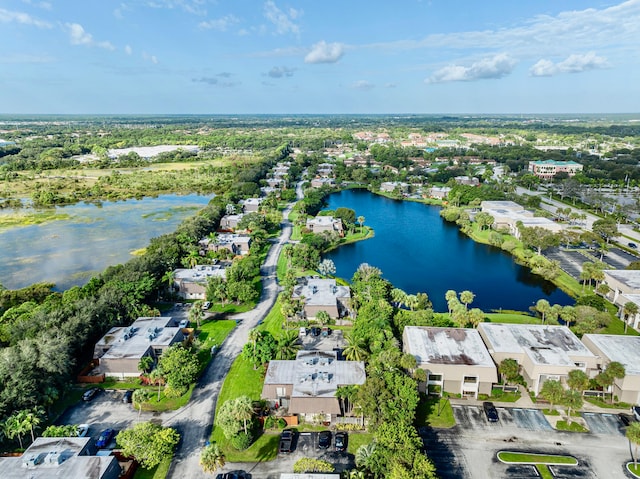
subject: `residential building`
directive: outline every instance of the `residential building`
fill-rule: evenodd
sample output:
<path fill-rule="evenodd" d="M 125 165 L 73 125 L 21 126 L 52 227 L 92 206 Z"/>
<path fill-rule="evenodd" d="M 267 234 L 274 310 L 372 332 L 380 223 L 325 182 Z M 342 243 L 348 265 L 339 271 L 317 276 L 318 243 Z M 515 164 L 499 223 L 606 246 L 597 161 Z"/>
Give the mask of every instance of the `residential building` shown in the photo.
<path fill-rule="evenodd" d="M 285 185 L 285 180 L 281 178 L 277 177 L 272 177 L 274 178 L 268 178 L 267 177 L 266 182 L 269 187 L 276 188 L 283 188 Z"/>
<path fill-rule="evenodd" d="M 380 186 L 380 191 L 387 192 L 392 192 L 397 191 L 401 193 L 407 193 L 409 189 L 409 184 L 402 182 L 383 182 Z"/>
<path fill-rule="evenodd" d="M 597 370 L 598 364 L 598 358 L 565 326 L 521 324 L 479 323 L 478 330 L 497 366 L 506 358 L 515 359 L 521 367 L 521 372 L 530 389 L 537 395 L 544 381 L 551 379 L 564 381 L 570 370 L 580 369 L 588 373 Z"/>
<path fill-rule="evenodd" d="M 198 242 L 203 249 L 200 254 L 203 254 L 207 251 L 212 251 L 216 252 L 225 249 L 231 252 L 235 255 L 245 255 L 250 252 L 251 238 L 249 235 L 245 235 L 233 233 L 221 233 L 216 236 L 215 241 L 213 241 L 209 238 L 204 238 Z"/>
<path fill-rule="evenodd" d="M 307 277 L 298 280 L 300 281 L 294 289 L 292 296 L 295 299 L 304 299 L 303 313 L 306 318 L 315 318 L 318 312 L 323 311 L 327 312 L 331 318 L 336 319 L 348 315 L 350 312 L 351 301 L 350 288 L 346 286 L 341 286 L 337 285 L 335 279 L 326 279 Z"/>
<path fill-rule="evenodd" d="M 450 187 L 442 186 L 443 187 L 433 186 L 427 189 L 428 195 L 430 198 L 446 199 L 451 189 Z"/>
<path fill-rule="evenodd" d="M 344 236 L 344 230 L 342 220 L 339 218 L 335 218 L 332 216 L 318 216 L 314 218 L 308 218 L 306 222 L 306 228 L 312 232 L 316 234 L 321 233 L 325 231 L 330 232 L 335 232 L 340 236 Z"/>
<path fill-rule="evenodd" d="M 420 390 L 440 393 L 444 392 L 477 398 L 479 394 L 491 394 L 492 385 L 498 381 L 496 365 L 476 329 L 405 326 L 403 333 L 403 351 L 414 356 L 416 360 L 416 367 L 423 369 L 428 373 L 426 383 L 419 384 Z"/>
<path fill-rule="evenodd" d="M 569 176 L 573 176 L 577 173 L 583 170 L 583 164 L 572 161 L 541 160 L 529 162 L 528 170 L 540 178 L 547 180 L 552 179 L 557 173 L 566 172 Z"/>
<path fill-rule="evenodd" d="M 95 345 L 93 358 L 99 360 L 98 371 L 108 376 L 114 376 L 122 378 L 140 376 L 138 367 L 141 357 L 150 356 L 155 360 L 159 359 L 163 352 L 171 346 L 182 342 L 186 337 L 176 320 L 170 317 L 140 317 L 131 326 L 127 327 L 120 326 L 111 328 Z"/>
<path fill-rule="evenodd" d="M 319 414 L 326 416 L 326 420 L 331 420 L 336 417 L 345 415 L 349 411 L 344 411 L 336 394 L 338 387 L 364 384 L 366 377 L 364 361 L 338 361 L 336 351 L 319 351 L 303 350 L 298 352 L 295 360 L 274 360 L 270 361 L 265 377 L 261 398 L 269 400 L 287 409 L 288 413 L 312 417 Z"/>
<path fill-rule="evenodd" d="M 218 263 L 211 265 L 198 265 L 194 268 L 184 269 L 176 269 L 174 272 L 174 290 L 177 295 L 184 299 L 192 299 L 201 300 L 206 298 L 206 290 L 209 277 L 220 277 L 224 279 L 226 276 L 226 269 L 229 265 L 225 263 Z"/>
<path fill-rule="evenodd" d="M 54 478 L 77 479 L 118 479 L 121 472 L 121 466 L 114 455 L 98 455 L 93 440 L 89 437 L 59 437 L 51 438 L 39 437 L 18 457 L 0 457 L 0 476 L 4 479 L 50 479 Z"/>
<path fill-rule="evenodd" d="M 244 213 L 257 212 L 259 209 L 261 204 L 264 199 L 262 198 L 249 198 L 241 201 L 239 203 L 242 205 Z"/>
<path fill-rule="evenodd" d="M 221 231 L 226 231 L 233 232 L 238 228 L 238 224 L 241 220 L 245 214 L 232 214 L 230 215 L 226 215 L 221 218 L 218 230 Z"/>
<path fill-rule="evenodd" d="M 497 229 L 505 228 L 512 235 L 519 239 L 520 233 L 518 227 L 519 222 L 526 227 L 539 227 L 556 233 L 563 230 L 566 226 L 543 217 L 537 217 L 531 212 L 527 210 L 522 206 L 512 201 L 482 201 L 481 206 L 482 212 L 488 213 L 495 219 L 492 228 Z"/>
<path fill-rule="evenodd" d="M 604 270 L 604 279 L 603 283 L 610 287 L 611 291 L 607 294 L 607 298 L 614 304 L 623 309 L 625 303 L 630 302 L 640 304 L 638 295 L 640 295 L 640 270 Z M 633 325 L 636 328 L 640 326 L 640 314 L 636 314 L 631 317 L 627 318 L 628 323 Z"/>
<path fill-rule="evenodd" d="M 454 178 L 455 182 L 462 185 L 477 186 L 479 186 L 480 182 L 478 178 L 474 177 L 466 176 L 458 176 Z"/>
<path fill-rule="evenodd" d="M 634 404 L 640 404 L 640 336 L 593 334 L 586 334 L 582 337 L 582 341 L 602 362 L 601 369 L 605 369 L 610 362 L 619 362 L 625 367 L 625 377 L 621 379 L 615 379 L 611 392 L 619 401 Z"/>
<path fill-rule="evenodd" d="M 330 163 L 323 163 L 318 165 L 318 171 L 317 169 L 318 174 L 322 177 L 332 177 L 333 173 L 334 165 Z"/>
<path fill-rule="evenodd" d="M 336 184 L 334 179 L 332 178 L 313 178 L 310 183 L 312 188 L 320 188 L 324 186 L 334 187 Z"/>

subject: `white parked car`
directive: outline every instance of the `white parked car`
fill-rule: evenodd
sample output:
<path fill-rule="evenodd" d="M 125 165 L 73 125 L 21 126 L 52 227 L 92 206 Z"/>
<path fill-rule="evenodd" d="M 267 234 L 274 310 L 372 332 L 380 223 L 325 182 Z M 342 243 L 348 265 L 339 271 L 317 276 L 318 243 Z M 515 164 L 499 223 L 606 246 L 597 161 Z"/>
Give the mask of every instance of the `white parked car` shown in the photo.
<path fill-rule="evenodd" d="M 78 437 L 86 437 L 88 434 L 89 428 L 89 424 L 79 424 L 77 427 L 77 433 Z"/>

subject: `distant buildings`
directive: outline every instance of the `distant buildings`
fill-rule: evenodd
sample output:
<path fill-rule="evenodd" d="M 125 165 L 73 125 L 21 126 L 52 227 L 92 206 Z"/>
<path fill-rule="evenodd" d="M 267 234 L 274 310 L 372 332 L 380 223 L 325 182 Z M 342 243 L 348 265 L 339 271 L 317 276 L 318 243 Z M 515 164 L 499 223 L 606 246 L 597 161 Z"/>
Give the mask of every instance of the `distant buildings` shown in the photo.
<path fill-rule="evenodd" d="M 233 214 L 231 215 L 226 215 L 221 218 L 219 226 L 219 231 L 234 231 L 237 229 L 238 225 L 242 218 L 243 218 L 244 214 Z"/>
<path fill-rule="evenodd" d="M 539 227 L 554 232 L 558 232 L 563 230 L 566 226 L 543 217 L 537 217 L 531 212 L 527 210 L 522 206 L 512 201 L 482 201 L 481 206 L 481 211 L 491 215 L 494 219 L 493 228 L 496 229 L 504 228 L 508 230 L 510 234 L 519 239 L 520 233 L 518 227 L 519 222 L 526 227 Z"/>
<path fill-rule="evenodd" d="M 407 193 L 409 190 L 409 184 L 402 182 L 383 182 L 380 186 L 380 191 L 385 192 L 392 192 L 397 191 L 401 193 Z"/>
<path fill-rule="evenodd" d="M 573 161 L 540 160 L 529 162 L 529 171 L 540 178 L 547 180 L 552 179 L 557 173 L 566 172 L 569 176 L 573 176 L 577 173 L 583 170 L 583 165 Z"/>
<path fill-rule="evenodd" d="M 250 252 L 251 238 L 249 235 L 245 235 L 233 233 L 221 233 L 216 235 L 215 241 L 208 238 L 204 238 L 198 242 L 199 246 L 204 249 L 201 251 L 212 251 L 216 252 L 225 249 L 236 255 L 245 255 Z"/>
<path fill-rule="evenodd" d="M 243 213 L 257 212 L 261 204 L 264 200 L 264 198 L 250 198 L 239 201 L 243 208 Z"/>

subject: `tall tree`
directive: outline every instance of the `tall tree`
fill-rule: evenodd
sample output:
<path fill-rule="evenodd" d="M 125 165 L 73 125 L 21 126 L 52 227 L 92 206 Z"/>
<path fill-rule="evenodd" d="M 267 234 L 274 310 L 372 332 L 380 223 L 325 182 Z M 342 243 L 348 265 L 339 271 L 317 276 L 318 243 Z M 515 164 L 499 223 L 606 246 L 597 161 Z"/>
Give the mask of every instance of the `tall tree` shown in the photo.
<path fill-rule="evenodd" d="M 221 450 L 217 444 L 209 444 L 203 448 L 200 458 L 200 464 L 202 468 L 205 473 L 213 473 L 219 468 L 223 468 L 226 462 L 225 457 Z"/>
<path fill-rule="evenodd" d="M 550 408 L 552 411 L 554 404 L 558 403 L 562 400 L 564 393 L 564 389 L 560 381 L 556 380 L 546 380 L 543 384 L 540 390 L 540 395 L 550 403 Z"/>
<path fill-rule="evenodd" d="M 518 363 L 515 359 L 509 358 L 504 358 L 501 362 L 498 368 L 499 373 L 502 375 L 507 385 L 508 384 L 519 376 L 520 367 Z"/>
<path fill-rule="evenodd" d="M 623 305 L 622 312 L 622 318 L 624 322 L 625 327 L 624 332 L 626 334 L 628 329 L 629 317 L 635 317 L 638 313 L 638 306 L 635 302 L 628 301 Z"/>
<path fill-rule="evenodd" d="M 472 303 L 475 297 L 475 294 L 470 291 L 466 290 L 460 293 L 460 301 L 465 305 L 465 309 L 468 309 L 468 305 Z"/>
<path fill-rule="evenodd" d="M 551 306 L 548 300 L 544 299 L 541 299 L 536 302 L 535 306 L 536 312 L 537 310 L 539 314 L 540 312 L 542 324 L 545 324 L 546 315 L 551 311 Z"/>
<path fill-rule="evenodd" d="M 116 441 L 125 456 L 133 457 L 145 468 L 149 469 L 154 467 L 160 463 L 165 457 L 169 457 L 180 440 L 180 435 L 175 429 L 163 427 L 150 422 L 144 422 L 135 424 L 132 428 L 121 431 L 116 437 Z"/>
<path fill-rule="evenodd" d="M 571 423 L 572 412 L 577 410 L 581 408 L 583 404 L 583 400 L 582 393 L 578 391 L 574 390 L 566 390 L 562 399 L 562 403 L 567 409 L 567 413 L 568 423 Z"/>
<path fill-rule="evenodd" d="M 584 371 L 580 370 L 572 370 L 568 372 L 567 383 L 570 389 L 577 391 L 581 393 L 589 387 L 589 383 L 590 381 L 588 375 Z"/>
<path fill-rule="evenodd" d="M 628 440 L 635 446 L 635 451 L 633 459 L 634 461 L 634 465 L 637 465 L 638 455 L 638 447 L 640 444 L 640 422 L 632 422 L 627 428 L 625 435 Z"/>

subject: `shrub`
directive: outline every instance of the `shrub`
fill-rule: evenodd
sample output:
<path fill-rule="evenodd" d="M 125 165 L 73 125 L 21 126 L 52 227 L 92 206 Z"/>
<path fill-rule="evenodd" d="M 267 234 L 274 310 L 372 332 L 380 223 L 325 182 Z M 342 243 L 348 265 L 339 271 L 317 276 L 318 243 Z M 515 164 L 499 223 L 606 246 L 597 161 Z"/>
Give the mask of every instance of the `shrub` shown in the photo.
<path fill-rule="evenodd" d="M 269 416 L 265 418 L 264 423 L 264 429 L 271 429 L 275 427 L 276 426 L 276 422 L 274 417 L 273 416 Z"/>
<path fill-rule="evenodd" d="M 251 433 L 246 433 L 242 432 L 234 436 L 231 440 L 231 444 L 236 450 L 242 451 L 248 448 L 252 444 L 253 438 Z"/>
<path fill-rule="evenodd" d="M 283 429 L 287 427 L 287 423 L 285 419 L 281 418 L 278 419 L 278 425 L 277 423 L 278 428 Z"/>
<path fill-rule="evenodd" d="M 302 473 L 325 472 L 330 473 L 336 471 L 333 465 L 327 461 L 310 458 L 302 458 L 295 463 L 293 467 L 293 473 Z"/>
<path fill-rule="evenodd" d="M 507 240 L 502 243 L 501 248 L 507 252 L 511 252 L 517 247 L 517 243 L 515 241 L 511 240 Z"/>

